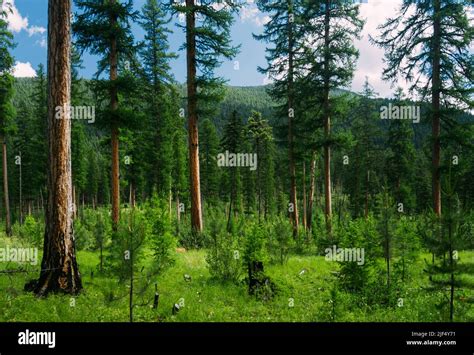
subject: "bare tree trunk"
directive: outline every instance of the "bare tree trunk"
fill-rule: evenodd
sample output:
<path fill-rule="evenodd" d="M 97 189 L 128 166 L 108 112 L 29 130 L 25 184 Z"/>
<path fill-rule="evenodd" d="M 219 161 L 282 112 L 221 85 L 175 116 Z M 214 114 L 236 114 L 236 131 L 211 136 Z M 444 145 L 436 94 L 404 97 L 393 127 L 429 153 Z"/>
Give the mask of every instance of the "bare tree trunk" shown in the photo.
<path fill-rule="evenodd" d="M 201 232 L 203 227 L 200 182 L 199 153 L 198 123 L 197 108 L 196 64 L 195 18 L 194 0 L 186 0 L 186 6 L 188 9 L 186 16 L 186 36 L 187 76 L 188 114 L 189 146 L 190 189 L 191 203 L 191 228 L 193 232 Z"/>
<path fill-rule="evenodd" d="M 296 237 L 298 233 L 298 227 L 299 221 L 297 200 L 296 181 L 296 170 L 294 158 L 294 141 L 293 132 L 294 106 L 293 77 L 294 65 L 293 61 L 294 53 L 293 23 L 290 19 L 290 15 L 293 15 L 293 0 L 287 0 L 288 10 L 288 28 L 289 34 L 288 43 L 289 47 L 288 64 L 288 131 L 289 153 L 290 183 L 290 202 L 293 208 L 293 212 L 290 216 L 293 224 L 293 236 Z"/>
<path fill-rule="evenodd" d="M 432 109 L 433 113 L 432 128 L 433 143 L 432 162 L 433 175 L 432 179 L 433 201 L 434 211 L 437 216 L 441 216 L 441 188 L 440 165 L 440 133 L 441 127 L 440 120 L 440 91 L 441 87 L 440 70 L 440 32 L 441 28 L 439 12 L 440 12 L 440 0 L 434 0 L 434 18 L 433 37 L 434 41 L 433 50 L 433 61 L 432 65 L 433 69 L 432 78 Z"/>
<path fill-rule="evenodd" d="M 368 169 L 366 173 L 365 190 L 365 203 L 364 216 L 366 220 L 368 218 L 369 210 L 369 188 L 370 172 Z"/>
<path fill-rule="evenodd" d="M 23 213 L 22 190 L 22 156 L 20 151 L 19 153 L 20 158 L 19 171 L 19 202 L 20 220 L 20 225 L 24 224 L 23 223 Z"/>
<path fill-rule="evenodd" d="M 315 178 L 316 160 L 315 155 L 313 152 L 312 162 L 311 160 L 310 177 L 310 188 L 308 206 L 307 218 L 308 230 L 311 231 L 312 225 L 313 205 L 314 201 L 315 187 Z"/>
<path fill-rule="evenodd" d="M 32 289 L 39 296 L 44 296 L 51 292 L 59 291 L 76 295 L 82 288 L 81 278 L 76 260 L 75 243 L 73 231 L 72 210 L 71 141 L 71 119 L 66 111 L 60 119 L 55 119 L 55 108 L 59 106 L 70 106 L 71 82 L 70 58 L 71 50 L 71 26 L 70 21 L 71 5 L 69 0 L 49 0 L 48 13 L 48 123 L 49 159 L 48 182 L 48 198 L 44 244 L 44 249 L 39 280 L 26 285 L 25 289 Z"/>
<path fill-rule="evenodd" d="M 304 161 L 303 163 L 303 225 L 306 232 L 307 230 L 307 206 L 306 187 L 306 165 Z"/>
<path fill-rule="evenodd" d="M 11 226 L 10 206 L 9 201 L 9 187 L 8 183 L 7 150 L 6 139 L 3 135 L 0 139 L 2 140 L 2 157 L 3 179 L 4 205 L 5 207 L 5 225 L 7 237 L 12 235 Z"/>
<path fill-rule="evenodd" d="M 111 135 L 112 155 L 112 222 L 113 230 L 116 231 L 118 227 L 119 219 L 120 198 L 119 171 L 119 129 L 115 121 L 112 125 Z M 110 53 L 109 57 L 110 73 L 110 81 L 114 81 L 117 80 L 118 74 L 117 38 L 113 35 L 110 40 Z M 116 111 L 118 108 L 118 94 L 116 86 L 112 85 L 110 91 L 110 106 L 112 111 Z M 117 24 L 117 15 L 113 13 L 110 17 L 111 24 Z M 111 4 L 116 3 L 116 0 L 109 0 Z"/>
<path fill-rule="evenodd" d="M 330 115 L 329 98 L 330 88 L 329 65 L 330 63 L 329 50 L 330 11 L 331 5 L 329 0 L 326 0 L 325 13 L 325 31 L 324 35 L 325 47 L 324 70 L 325 70 L 324 87 L 324 132 L 326 140 L 324 150 L 325 189 L 325 207 L 326 229 L 330 238 L 332 235 L 332 209 L 331 186 L 331 174 L 330 170 L 331 160 L 331 148 L 328 142 L 330 135 L 330 130 L 331 126 L 330 121 Z"/>

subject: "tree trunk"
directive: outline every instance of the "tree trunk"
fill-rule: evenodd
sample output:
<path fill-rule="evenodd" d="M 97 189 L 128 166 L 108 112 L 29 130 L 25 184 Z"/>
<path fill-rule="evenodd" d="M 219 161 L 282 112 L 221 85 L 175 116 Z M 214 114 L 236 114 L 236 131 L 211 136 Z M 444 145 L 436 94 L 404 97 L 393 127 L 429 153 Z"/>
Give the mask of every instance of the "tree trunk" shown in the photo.
<path fill-rule="evenodd" d="M 187 58 L 187 93 L 189 142 L 190 191 L 191 203 L 191 228 L 193 232 L 201 232 L 203 227 L 202 216 L 202 210 L 200 186 L 199 151 L 198 126 L 197 105 L 196 66 L 196 52 L 195 29 L 195 21 L 194 0 L 186 0 L 186 6 L 188 10 L 186 17 L 186 46 L 187 50 L 186 54 Z"/>
<path fill-rule="evenodd" d="M 293 212 L 290 216 L 293 224 L 293 236 L 296 237 L 298 233 L 298 227 L 299 221 L 297 201 L 296 180 L 296 170 L 294 158 L 293 121 L 294 117 L 294 110 L 293 103 L 294 97 L 293 86 L 294 56 L 293 49 L 294 44 L 293 31 L 293 23 L 290 19 L 290 15 L 293 15 L 292 11 L 293 7 L 293 0 L 288 0 L 288 26 L 289 34 L 288 43 L 289 47 L 288 62 L 288 132 L 289 152 L 290 186 L 290 202 L 293 208 Z"/>
<path fill-rule="evenodd" d="M 3 179 L 4 205 L 5 207 L 5 225 L 7 237 L 12 235 L 11 226 L 10 206 L 9 201 L 9 188 L 8 181 L 7 152 L 6 139 L 3 135 L 0 139 L 1 139 L 3 144 L 2 147 L 2 157 Z"/>
<path fill-rule="evenodd" d="M 26 285 L 25 289 L 33 289 L 37 296 L 44 296 L 51 292 L 60 291 L 71 294 L 77 294 L 82 288 L 81 278 L 76 260 L 75 243 L 73 231 L 72 210 L 71 140 L 71 119 L 66 111 L 60 119 L 55 119 L 55 108 L 59 106 L 70 106 L 71 82 L 70 58 L 71 48 L 71 26 L 70 21 L 71 5 L 69 0 L 49 0 L 48 13 L 48 125 L 49 157 L 48 184 L 48 199 L 45 228 L 44 249 L 39 280 Z"/>
<path fill-rule="evenodd" d="M 112 156 L 112 226 L 114 231 L 117 231 L 119 220 L 120 197 L 119 174 L 119 129 L 115 121 L 112 125 L 111 134 Z M 113 35 L 110 40 L 110 54 L 109 58 L 110 72 L 110 81 L 115 81 L 118 76 L 118 65 L 117 42 L 117 38 Z M 110 91 L 110 106 L 112 111 L 116 111 L 118 108 L 118 95 L 117 88 L 112 84 Z M 110 18 L 111 24 L 117 24 L 117 15 L 112 14 Z M 116 3 L 116 0 L 108 0 L 112 3 Z"/>
<path fill-rule="evenodd" d="M 76 192 L 75 185 L 73 185 L 73 193 L 72 197 L 73 205 L 73 219 L 77 219 L 77 211 L 76 196 Z"/>
<path fill-rule="evenodd" d="M 19 201 L 20 221 L 19 221 L 21 226 L 23 223 L 23 212 L 22 205 L 23 207 L 22 198 L 22 156 L 20 151 L 19 155 L 20 159 L 19 170 Z"/>
<path fill-rule="evenodd" d="M 312 162 L 311 160 L 310 179 L 310 188 L 308 206 L 307 216 L 307 220 L 308 230 L 311 231 L 312 225 L 313 206 L 314 202 L 315 186 L 315 179 L 316 159 L 315 155 L 313 152 Z"/>
<path fill-rule="evenodd" d="M 306 165 L 304 161 L 303 163 L 303 222 L 304 230 L 307 231 L 307 205 L 306 186 Z"/>
<path fill-rule="evenodd" d="M 440 91 L 441 87 L 440 70 L 440 33 L 441 27 L 439 14 L 440 10 L 440 0 L 434 0 L 434 16 L 433 37 L 434 41 L 433 46 L 433 61 L 432 65 L 433 69 L 432 78 L 432 108 L 433 114 L 432 129 L 433 141 L 432 164 L 432 186 L 434 211 L 437 216 L 441 216 L 441 189 L 440 166 L 440 131 L 441 127 L 440 122 Z"/>
<path fill-rule="evenodd" d="M 324 158 L 325 180 L 325 207 L 326 229 L 330 238 L 332 235 L 332 226 L 331 222 L 332 214 L 331 181 L 330 163 L 331 157 L 331 149 L 328 141 L 330 136 L 330 113 L 329 109 L 330 75 L 329 71 L 330 71 L 329 65 L 330 60 L 329 53 L 329 41 L 330 19 L 330 1 L 326 0 L 325 13 L 325 35 L 324 33 L 325 47 L 324 70 L 325 71 L 324 86 L 324 131 L 325 135 Z"/>

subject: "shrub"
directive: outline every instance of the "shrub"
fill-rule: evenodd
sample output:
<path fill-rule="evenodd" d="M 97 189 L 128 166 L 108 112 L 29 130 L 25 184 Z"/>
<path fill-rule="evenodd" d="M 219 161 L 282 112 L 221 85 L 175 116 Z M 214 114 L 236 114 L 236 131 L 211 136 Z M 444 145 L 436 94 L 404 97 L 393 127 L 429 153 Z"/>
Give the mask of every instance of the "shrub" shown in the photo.
<path fill-rule="evenodd" d="M 146 207 L 146 215 L 151 227 L 151 234 L 149 240 L 154 259 L 154 268 L 155 272 L 160 273 L 170 266 L 174 264 L 175 260 L 174 260 L 172 252 L 176 245 L 176 240 L 171 231 L 171 224 L 167 206 L 164 202 L 155 197 L 154 196 Z"/>
<path fill-rule="evenodd" d="M 236 282 L 239 281 L 242 275 L 242 263 L 238 243 L 238 238 L 228 233 L 213 233 L 211 236 L 212 241 L 207 254 L 206 259 L 211 277 L 219 280 Z"/>
<path fill-rule="evenodd" d="M 15 224 L 14 231 L 24 240 L 29 244 L 39 248 L 42 247 L 43 242 L 44 238 L 44 225 L 40 221 L 36 221 L 34 217 L 30 215 L 27 215 L 23 224 L 24 225 Z"/>
<path fill-rule="evenodd" d="M 295 242 L 292 235 L 292 226 L 287 218 L 277 217 L 274 223 L 270 225 L 270 230 L 268 234 L 267 248 L 269 252 L 270 257 L 270 261 L 274 263 L 277 262 L 283 265 L 288 259 L 289 254 L 291 250 L 295 245 Z"/>

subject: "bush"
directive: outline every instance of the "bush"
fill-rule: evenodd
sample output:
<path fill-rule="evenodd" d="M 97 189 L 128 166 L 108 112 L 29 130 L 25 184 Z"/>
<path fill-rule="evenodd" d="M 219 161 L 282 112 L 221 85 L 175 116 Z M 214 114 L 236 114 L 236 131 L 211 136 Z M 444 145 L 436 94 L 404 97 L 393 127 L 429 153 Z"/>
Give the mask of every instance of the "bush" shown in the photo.
<path fill-rule="evenodd" d="M 238 238 L 229 233 L 211 234 L 212 244 L 210 247 L 206 256 L 206 260 L 211 277 L 219 280 L 226 281 L 236 282 L 240 280 L 243 271 L 238 242 Z"/>
<path fill-rule="evenodd" d="M 272 225 L 270 225 L 270 230 L 268 234 L 267 248 L 270 256 L 270 261 L 273 263 L 277 263 L 284 264 L 288 259 L 291 249 L 295 246 L 295 242 L 292 235 L 292 226 L 287 218 L 278 217 Z"/>
<path fill-rule="evenodd" d="M 150 249 L 152 250 L 154 259 L 154 268 L 155 272 L 160 273 L 170 266 L 174 264 L 175 260 L 174 260 L 172 252 L 176 245 L 176 240 L 171 231 L 171 224 L 167 206 L 164 201 L 154 197 L 147 206 L 146 211 L 146 215 L 151 227 L 151 233 L 149 241 L 150 243 Z"/>
<path fill-rule="evenodd" d="M 23 224 L 24 225 L 16 224 L 12 227 L 15 234 L 16 234 L 25 241 L 29 244 L 35 246 L 33 247 L 41 248 L 43 244 L 44 236 L 44 225 L 40 221 L 36 221 L 34 217 L 30 215 L 27 215 Z"/>
<path fill-rule="evenodd" d="M 251 262 L 259 261 L 263 262 L 267 260 L 268 258 L 265 248 L 265 245 L 267 237 L 264 227 L 260 224 L 256 223 L 251 223 L 246 229 L 244 237 L 244 251 L 243 260 L 247 266 Z"/>

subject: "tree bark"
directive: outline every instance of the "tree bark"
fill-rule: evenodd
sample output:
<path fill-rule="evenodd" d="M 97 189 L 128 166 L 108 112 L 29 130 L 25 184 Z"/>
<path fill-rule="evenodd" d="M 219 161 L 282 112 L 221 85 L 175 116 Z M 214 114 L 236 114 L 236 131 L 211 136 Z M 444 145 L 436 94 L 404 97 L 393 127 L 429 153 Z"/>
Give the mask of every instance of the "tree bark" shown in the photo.
<path fill-rule="evenodd" d="M 329 110 L 330 108 L 329 99 L 330 85 L 329 81 L 330 79 L 329 66 L 330 62 L 329 51 L 329 41 L 330 19 L 330 1 L 326 0 L 325 13 L 325 31 L 324 35 L 325 47 L 324 70 L 325 71 L 324 86 L 324 131 L 326 140 L 324 150 L 325 189 L 325 208 L 326 228 L 329 236 L 332 236 L 332 222 L 331 224 L 332 215 L 331 180 L 330 164 L 331 158 L 331 148 L 328 141 L 330 136 L 330 114 Z"/>
<path fill-rule="evenodd" d="M 112 163 L 112 226 L 114 231 L 117 231 L 119 220 L 120 196 L 120 191 L 119 178 L 120 174 L 119 169 L 119 130 L 118 125 L 115 121 L 112 125 L 111 133 Z M 112 36 L 110 40 L 110 54 L 109 58 L 110 70 L 110 81 L 115 81 L 118 76 L 118 64 L 117 41 L 116 37 Z M 118 94 L 116 85 L 112 85 L 110 91 L 110 106 L 112 111 L 116 111 L 118 108 Z M 117 24 L 117 15 L 112 14 L 110 20 L 112 24 Z M 109 0 L 112 5 L 117 0 Z"/>
<path fill-rule="evenodd" d="M 440 131 L 441 127 L 440 122 L 440 91 L 441 87 L 440 70 L 440 34 L 441 20 L 439 15 L 440 9 L 440 0 L 434 0 L 433 48 L 433 61 L 432 65 L 433 69 L 432 78 L 432 108 L 433 114 L 432 129 L 433 141 L 432 164 L 433 173 L 432 180 L 433 204 L 435 214 L 439 217 L 441 214 L 441 188 L 440 165 Z"/>
<path fill-rule="evenodd" d="M 48 13 L 48 125 L 49 157 L 48 184 L 48 201 L 46 209 L 46 221 L 43 256 L 40 276 L 38 281 L 26 285 L 26 289 L 33 289 L 37 296 L 44 296 L 51 292 L 59 291 L 71 294 L 77 294 L 82 288 L 81 278 L 76 259 L 75 245 L 72 216 L 72 186 L 71 163 L 71 122 L 70 117 L 66 111 L 60 119 L 55 118 L 55 108 L 59 106 L 70 106 L 71 84 L 70 56 L 71 50 L 71 26 L 70 21 L 71 5 L 69 0 L 49 0 Z"/>
<path fill-rule="evenodd" d="M 10 206 L 9 201 L 9 186 L 8 181 L 7 152 L 6 139 L 3 135 L 0 139 L 2 140 L 2 157 L 3 179 L 4 205 L 5 207 L 5 225 L 7 237 L 12 235 L 11 224 Z"/>
<path fill-rule="evenodd" d="M 306 186 L 306 165 L 304 161 L 303 163 L 303 222 L 304 230 L 307 231 L 307 205 Z"/>
<path fill-rule="evenodd" d="M 186 46 L 187 50 L 186 54 L 187 60 L 187 92 L 188 124 L 189 136 L 188 135 L 189 146 L 190 189 L 191 205 L 191 228 L 193 232 L 201 232 L 203 227 L 200 182 L 199 153 L 198 123 L 197 108 L 196 62 L 195 18 L 194 0 L 186 0 L 186 6 L 188 10 L 186 17 Z"/>
<path fill-rule="evenodd" d="M 310 177 L 310 188 L 308 206 L 307 216 L 307 220 L 308 230 L 311 231 L 312 225 L 313 206 L 314 202 L 315 186 L 315 178 L 316 160 L 315 155 L 313 152 L 312 162 L 311 160 Z"/>
<path fill-rule="evenodd" d="M 290 15 L 293 15 L 292 9 L 293 9 L 293 0 L 288 0 L 288 30 L 289 34 L 288 43 L 289 45 L 288 62 L 288 131 L 289 152 L 290 186 L 290 202 L 293 208 L 293 212 L 290 216 L 293 224 L 293 236 L 296 237 L 298 233 L 298 227 L 299 221 L 297 200 L 296 179 L 296 171 L 294 155 L 294 135 L 293 130 L 294 106 L 294 94 L 293 90 L 294 72 L 294 53 L 293 23 L 290 19 Z"/>

